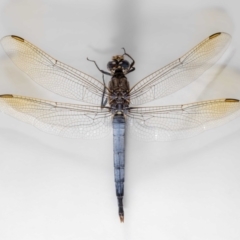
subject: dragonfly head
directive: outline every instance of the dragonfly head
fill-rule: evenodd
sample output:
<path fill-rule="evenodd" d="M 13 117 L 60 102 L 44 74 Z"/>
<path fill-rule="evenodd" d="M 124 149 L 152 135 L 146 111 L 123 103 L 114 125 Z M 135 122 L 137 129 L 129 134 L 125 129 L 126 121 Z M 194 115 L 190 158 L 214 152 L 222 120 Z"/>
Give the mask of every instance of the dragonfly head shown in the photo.
<path fill-rule="evenodd" d="M 126 60 L 124 60 L 124 56 L 122 55 L 117 55 L 112 57 L 112 61 L 109 61 L 107 65 L 107 68 L 112 72 L 110 73 L 114 74 L 116 70 L 122 70 L 123 73 L 127 72 L 127 69 L 128 71 L 130 65 L 128 61 Z"/>

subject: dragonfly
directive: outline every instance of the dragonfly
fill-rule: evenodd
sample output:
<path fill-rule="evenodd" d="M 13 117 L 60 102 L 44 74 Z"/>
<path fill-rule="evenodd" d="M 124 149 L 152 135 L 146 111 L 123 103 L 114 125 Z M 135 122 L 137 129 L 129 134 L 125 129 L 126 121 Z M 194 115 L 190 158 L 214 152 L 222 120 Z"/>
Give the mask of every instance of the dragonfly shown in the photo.
<path fill-rule="evenodd" d="M 33 125 L 39 129 L 51 134 L 55 134 L 65 137 L 89 139 L 101 138 L 111 133 L 113 134 L 113 154 L 115 186 L 118 205 L 118 212 L 121 222 L 125 221 L 123 204 L 125 161 L 125 136 L 127 131 L 140 139 L 148 141 L 163 141 L 186 138 L 196 135 L 206 130 L 220 125 L 232 119 L 237 115 L 240 108 L 239 100 L 229 98 L 204 101 L 186 104 L 163 106 L 142 107 L 137 106 L 171 94 L 193 82 L 209 68 L 216 63 L 230 43 L 231 36 L 223 31 L 211 35 L 197 45 L 181 57 L 166 66 L 155 71 L 131 87 L 126 76 L 135 70 L 135 60 L 123 49 L 123 54 L 114 56 L 107 64 L 107 70 L 101 70 L 95 61 L 88 59 L 94 63 L 103 76 L 103 81 L 98 80 L 83 72 L 73 68 L 55 59 L 25 39 L 14 35 L 5 36 L 1 39 L 1 43 L 6 53 L 12 61 L 18 67 L 37 83 L 48 90 L 65 97 L 87 103 L 89 105 L 56 102 L 29 97 L 10 94 L 0 95 L 0 110 L 5 113 L 18 119 Z M 107 87 L 104 78 L 105 74 L 111 76 Z"/>

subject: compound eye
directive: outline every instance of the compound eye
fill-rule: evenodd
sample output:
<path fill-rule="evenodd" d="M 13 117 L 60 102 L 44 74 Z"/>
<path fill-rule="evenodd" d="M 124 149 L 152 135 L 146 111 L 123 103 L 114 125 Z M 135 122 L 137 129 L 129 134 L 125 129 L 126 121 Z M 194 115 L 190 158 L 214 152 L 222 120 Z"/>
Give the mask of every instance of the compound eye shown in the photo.
<path fill-rule="evenodd" d="M 120 64 L 123 70 L 127 70 L 129 67 L 129 62 L 125 60 L 123 60 L 123 62 L 122 60 Z"/>
<path fill-rule="evenodd" d="M 117 63 L 115 62 L 117 61 L 110 61 L 112 62 L 108 62 L 107 67 L 110 71 L 114 68 L 115 68 Z"/>

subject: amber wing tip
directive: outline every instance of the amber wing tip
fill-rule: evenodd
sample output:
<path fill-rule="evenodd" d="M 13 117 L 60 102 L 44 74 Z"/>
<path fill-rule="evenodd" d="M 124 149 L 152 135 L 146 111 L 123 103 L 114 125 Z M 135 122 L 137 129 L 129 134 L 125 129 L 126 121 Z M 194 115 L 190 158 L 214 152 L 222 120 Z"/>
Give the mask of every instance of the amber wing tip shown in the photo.
<path fill-rule="evenodd" d="M 122 215 L 118 216 L 120 217 L 120 222 L 123 223 L 124 221 L 124 216 Z"/>

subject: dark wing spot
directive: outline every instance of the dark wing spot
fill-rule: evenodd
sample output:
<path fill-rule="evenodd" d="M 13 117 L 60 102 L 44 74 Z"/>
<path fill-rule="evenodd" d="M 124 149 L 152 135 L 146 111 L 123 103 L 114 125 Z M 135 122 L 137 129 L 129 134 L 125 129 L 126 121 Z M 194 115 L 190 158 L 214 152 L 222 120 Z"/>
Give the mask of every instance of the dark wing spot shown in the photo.
<path fill-rule="evenodd" d="M 225 99 L 225 102 L 239 102 L 239 100 L 237 99 Z"/>
<path fill-rule="evenodd" d="M 13 95 L 9 94 L 3 94 L 5 95 L 0 95 L 1 98 L 13 98 Z"/>
<path fill-rule="evenodd" d="M 219 33 L 211 34 L 213 35 L 209 36 L 209 39 L 212 39 L 219 36 L 220 34 L 221 36 L 221 32 L 217 32 Z"/>
<path fill-rule="evenodd" d="M 24 42 L 24 39 L 18 36 L 12 35 L 10 36 L 16 40 L 23 42 Z"/>

